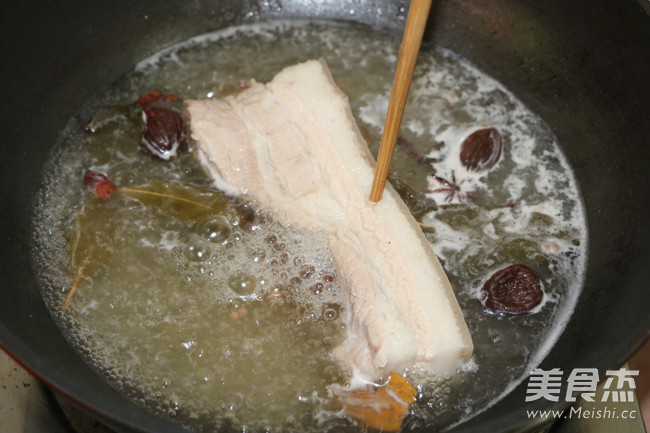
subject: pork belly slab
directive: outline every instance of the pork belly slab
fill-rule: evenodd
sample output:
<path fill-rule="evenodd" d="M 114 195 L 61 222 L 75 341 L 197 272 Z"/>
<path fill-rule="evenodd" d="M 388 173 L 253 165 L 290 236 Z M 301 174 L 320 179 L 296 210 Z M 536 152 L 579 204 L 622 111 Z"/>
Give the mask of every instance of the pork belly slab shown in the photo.
<path fill-rule="evenodd" d="M 401 372 L 409 368 L 421 368 L 428 372 L 448 372 L 469 359 L 473 349 L 471 338 L 447 276 L 416 221 L 394 189 L 388 185 L 379 204 L 369 202 L 375 162 L 353 119 L 347 98 L 336 85 L 325 62 L 313 60 L 284 69 L 267 84 L 254 83 L 239 94 L 219 99 L 187 101 L 191 128 L 199 159 L 212 175 L 217 187 L 231 194 L 241 194 L 253 198 L 262 206 L 274 209 L 276 217 L 284 222 L 327 233 L 339 279 L 349 293 L 350 304 L 346 339 L 334 352 L 339 358 L 349 363 L 360 377 L 369 380 L 391 371 Z"/>

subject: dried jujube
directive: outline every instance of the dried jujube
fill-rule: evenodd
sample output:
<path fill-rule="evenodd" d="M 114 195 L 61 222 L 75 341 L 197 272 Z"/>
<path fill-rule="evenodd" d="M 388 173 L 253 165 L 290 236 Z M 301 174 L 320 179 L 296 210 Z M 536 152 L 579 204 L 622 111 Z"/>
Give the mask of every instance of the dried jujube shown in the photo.
<path fill-rule="evenodd" d="M 461 148 L 460 159 L 462 163 L 468 171 L 480 171 L 492 168 L 499 160 L 502 152 L 503 144 L 503 139 L 497 128 L 485 128 L 472 132 L 463 142 Z"/>
<path fill-rule="evenodd" d="M 543 293 L 540 281 L 537 275 L 527 266 L 520 264 L 516 264 L 507 267 L 496 272 L 486 281 L 482 289 L 481 296 L 481 302 L 490 310 L 500 313 L 521 314 L 529 312 L 539 305 L 543 298 Z"/>
<path fill-rule="evenodd" d="M 172 110 L 161 107 L 144 105 L 142 114 L 144 123 L 145 124 L 141 139 L 141 144 L 147 151 L 160 158 L 166 160 L 172 160 L 177 156 L 178 152 L 187 149 L 189 132 L 185 123 L 179 114 Z"/>

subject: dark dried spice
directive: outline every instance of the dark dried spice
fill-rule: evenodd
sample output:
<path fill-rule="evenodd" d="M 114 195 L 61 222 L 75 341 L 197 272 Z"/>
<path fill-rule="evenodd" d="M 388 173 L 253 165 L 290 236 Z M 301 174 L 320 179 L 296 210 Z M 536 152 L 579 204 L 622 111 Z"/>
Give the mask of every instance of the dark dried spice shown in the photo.
<path fill-rule="evenodd" d="M 500 313 L 521 314 L 529 312 L 541 303 L 543 296 L 540 281 L 536 274 L 527 266 L 520 264 L 515 264 L 500 270 L 493 274 L 483 286 L 481 296 L 481 302 L 490 310 Z"/>
<path fill-rule="evenodd" d="M 143 118 L 145 125 L 141 139 L 141 144 L 147 151 L 160 158 L 166 160 L 172 160 L 177 156 L 178 152 L 187 149 L 189 132 L 185 123 L 179 114 L 171 110 L 165 108 L 145 105 L 143 108 Z"/>
<path fill-rule="evenodd" d="M 463 165 L 470 171 L 480 171 L 492 168 L 499 160 L 501 155 L 503 144 L 503 140 L 501 135 L 496 128 L 486 128 L 475 131 L 466 138 L 462 144 L 460 158 Z"/>
<path fill-rule="evenodd" d="M 117 189 L 110 179 L 105 175 L 101 173 L 91 170 L 87 170 L 84 174 L 84 183 L 89 189 L 93 190 L 100 199 L 104 201 L 111 197 L 117 190 Z"/>

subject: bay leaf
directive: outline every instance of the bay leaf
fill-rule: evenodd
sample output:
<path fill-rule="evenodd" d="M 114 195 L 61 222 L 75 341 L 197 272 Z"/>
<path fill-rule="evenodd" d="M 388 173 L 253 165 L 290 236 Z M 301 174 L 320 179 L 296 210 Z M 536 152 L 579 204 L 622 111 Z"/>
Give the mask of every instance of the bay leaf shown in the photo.
<path fill-rule="evenodd" d="M 192 185 L 176 183 L 168 183 L 158 180 L 153 180 L 139 186 L 120 188 L 121 193 L 140 202 L 144 205 L 174 218 L 184 221 L 196 222 L 218 214 L 222 214 L 227 211 L 228 201 L 221 193 L 213 189 L 197 187 Z"/>
<path fill-rule="evenodd" d="M 113 255 L 124 253 L 132 241 L 132 237 L 125 237 L 125 223 L 132 218 L 132 212 L 138 212 L 133 206 L 135 201 L 149 209 L 170 218 L 185 222 L 199 223 L 219 215 L 229 213 L 236 217 L 236 212 L 223 195 L 214 189 L 203 188 L 192 185 L 176 183 L 168 183 L 158 180 L 153 180 L 143 184 L 126 188 L 120 188 L 107 202 L 94 197 L 87 201 L 77 215 L 71 229 L 69 241 L 69 266 L 72 280 L 72 284 L 62 308 L 67 308 L 74 294 L 84 281 L 110 272 Z M 142 213 L 136 218 L 146 218 L 147 212 Z M 135 233 L 130 230 L 130 236 Z"/>
<path fill-rule="evenodd" d="M 77 289 L 84 279 L 91 278 L 99 272 L 102 272 L 107 260 L 114 251 L 112 245 L 117 238 L 115 231 L 115 216 L 111 209 L 120 206 L 124 206 L 124 203 L 119 203 L 119 198 L 108 203 L 104 202 L 96 196 L 87 201 L 77 215 L 71 228 L 69 244 L 69 268 L 71 273 L 72 285 L 63 306 L 65 309 L 69 304 L 71 299 Z"/>

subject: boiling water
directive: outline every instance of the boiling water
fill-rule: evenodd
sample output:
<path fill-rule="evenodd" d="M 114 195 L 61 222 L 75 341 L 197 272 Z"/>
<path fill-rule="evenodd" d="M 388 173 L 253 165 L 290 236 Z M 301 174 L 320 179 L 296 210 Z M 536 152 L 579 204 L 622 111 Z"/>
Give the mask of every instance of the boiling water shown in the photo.
<path fill-rule="evenodd" d="M 339 85 L 348 96 L 360 127 L 376 155 L 399 47 L 398 36 L 357 25 L 327 22 L 281 22 L 229 29 L 190 40 L 142 61 L 134 71 L 86 104 L 63 132 L 53 154 L 35 211 L 34 258 L 40 272 L 44 299 L 67 338 L 110 383 L 149 410 L 197 431 L 228 429 L 239 431 L 355 431 L 360 429 L 344 417 L 330 392 L 330 385 L 347 381 L 349 373 L 329 353 L 345 336 L 346 296 L 338 285 L 336 271 L 322 235 L 276 224 L 270 212 L 240 200 L 232 200 L 220 215 L 207 221 L 179 221 L 120 194 L 106 202 L 92 201 L 81 180 L 86 167 L 107 173 L 119 187 L 138 185 L 153 179 L 203 186 L 210 182 L 189 152 L 170 163 L 156 160 L 138 150 L 140 126 L 135 98 L 152 89 L 189 98 L 210 98 L 234 92 L 249 79 L 266 82 L 285 66 L 312 58 L 325 57 Z M 586 231 L 577 185 L 551 131 L 506 90 L 451 52 L 425 47 L 419 58 L 400 138 L 389 177 L 421 223 L 452 281 L 476 346 L 471 365 L 449 377 L 417 378 L 420 394 L 405 421 L 405 429 L 425 426 L 438 429 L 453 425 L 486 409 L 521 380 L 544 356 L 569 318 L 580 290 L 585 263 Z M 481 285 L 494 271 L 516 262 L 528 265 L 540 276 L 545 292 L 544 302 L 532 315 L 506 316 L 487 312 L 477 298 Z M 498 128 L 505 140 L 501 161 L 488 172 L 470 173 L 459 162 L 460 143 L 470 132 L 485 126 Z M 83 230 L 96 234 L 93 239 L 94 271 L 85 274 L 67 310 L 61 307 L 72 283 L 68 261 L 68 239 L 79 212 L 86 216 Z M 449 198 L 434 175 L 449 180 L 455 178 L 465 196 Z M 95 134 L 85 135 L 81 129 L 92 117 Z"/>

